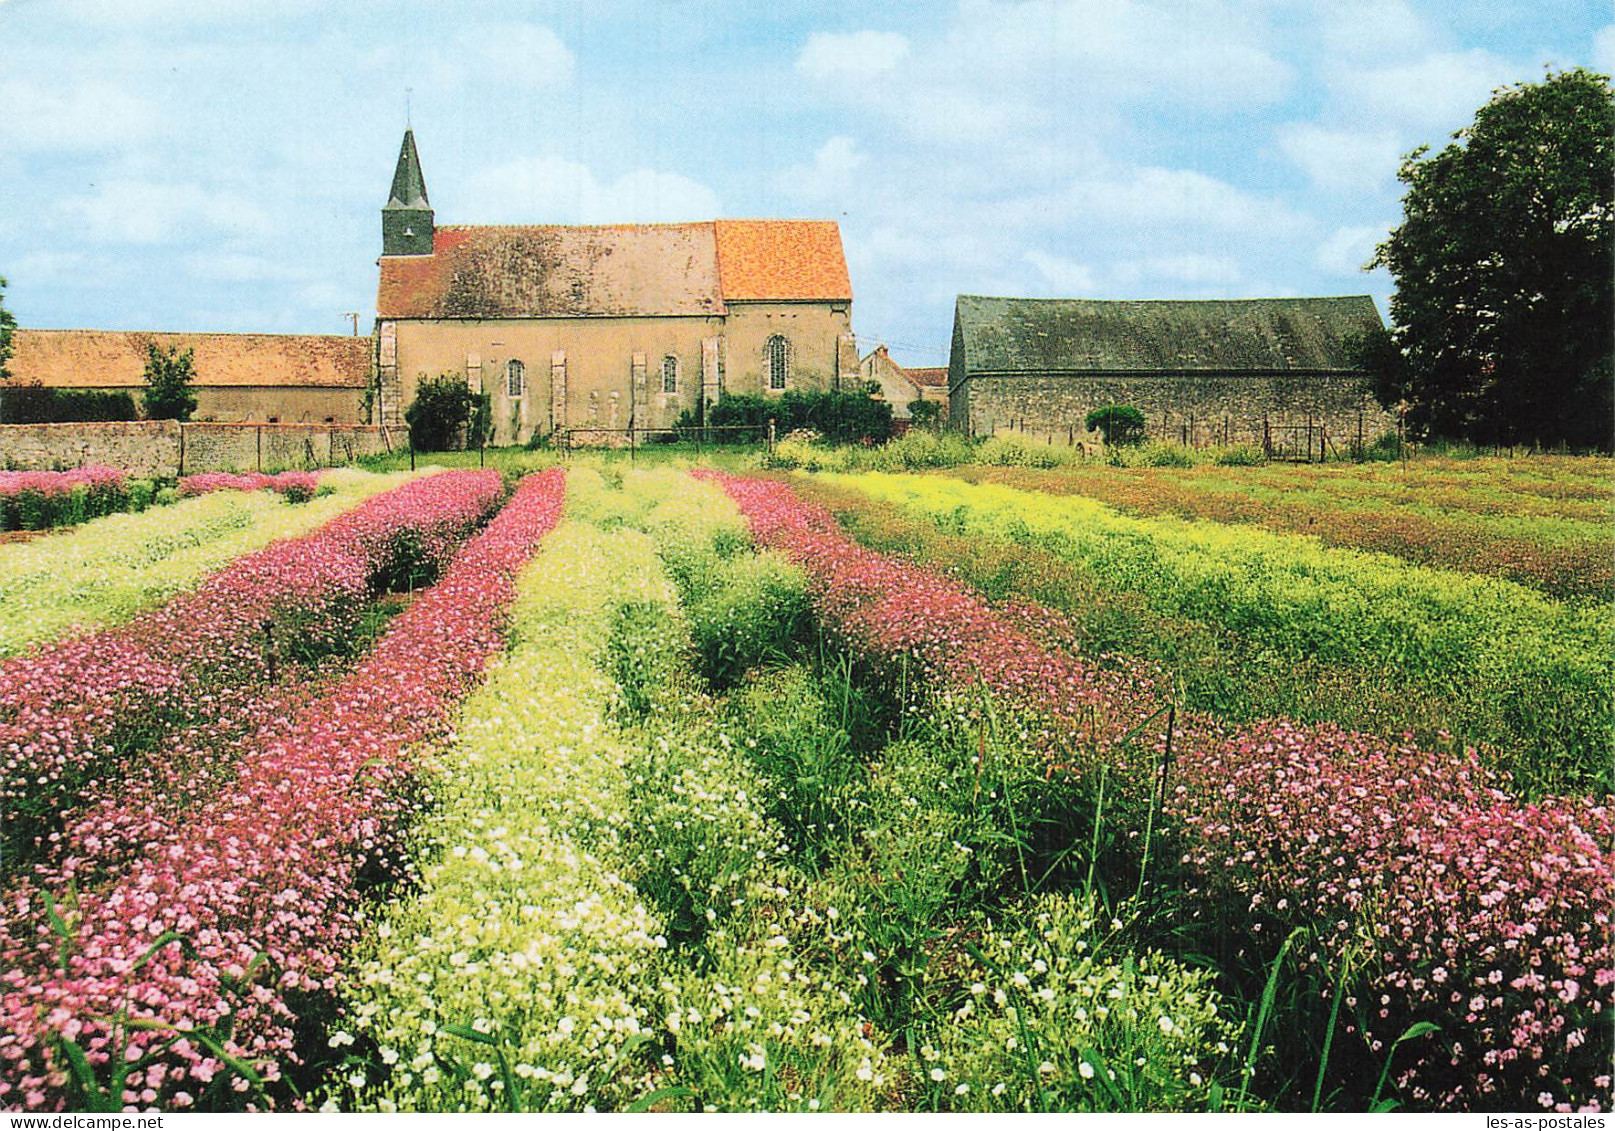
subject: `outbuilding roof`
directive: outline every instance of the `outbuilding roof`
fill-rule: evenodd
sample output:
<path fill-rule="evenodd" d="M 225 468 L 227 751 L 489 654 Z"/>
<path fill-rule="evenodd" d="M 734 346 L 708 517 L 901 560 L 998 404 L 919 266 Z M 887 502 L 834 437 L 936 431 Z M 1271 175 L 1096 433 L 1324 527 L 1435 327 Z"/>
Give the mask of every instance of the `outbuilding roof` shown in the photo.
<path fill-rule="evenodd" d="M 1216 300 L 1146 300 L 1034 299 L 960 295 L 956 304 L 956 325 L 963 344 L 965 373 L 1202 372 L 1337 372 L 1355 369 L 1346 352 L 1347 341 L 1368 329 L 1383 326 L 1370 296 Z"/>
<path fill-rule="evenodd" d="M 819 221 L 717 221 L 680 224 L 601 225 L 443 226 L 436 228 L 432 255 L 381 257 L 377 308 L 380 319 L 431 319 L 659 315 L 715 315 L 724 313 L 726 301 L 850 300 L 851 290 L 836 223 Z"/>
<path fill-rule="evenodd" d="M 12 384 L 36 384 L 59 388 L 127 388 L 143 386 L 148 344 L 154 343 L 161 349 L 192 350 L 197 386 L 221 386 L 365 388 L 371 374 L 372 338 L 334 335 L 298 335 L 71 330 L 18 330 L 13 335 L 13 354 L 7 364 Z"/>

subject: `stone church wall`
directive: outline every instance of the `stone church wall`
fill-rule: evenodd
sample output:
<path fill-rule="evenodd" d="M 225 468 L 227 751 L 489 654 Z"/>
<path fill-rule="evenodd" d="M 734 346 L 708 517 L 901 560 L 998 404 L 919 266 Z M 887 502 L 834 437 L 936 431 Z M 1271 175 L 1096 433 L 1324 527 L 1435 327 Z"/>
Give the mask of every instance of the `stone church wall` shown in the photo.
<path fill-rule="evenodd" d="M 1144 413 L 1148 439 L 1194 444 L 1262 443 L 1265 429 L 1310 423 L 1323 426 L 1330 439 L 1339 446 L 1356 442 L 1360 432 L 1365 444 L 1395 429 L 1395 422 L 1364 389 L 1361 376 L 1132 374 L 1109 376 L 1024 375 L 971 377 L 953 390 L 952 424 L 978 437 L 1008 430 L 1059 440 L 1086 435 L 1085 417 L 1092 409 L 1112 405 L 1131 405 Z"/>

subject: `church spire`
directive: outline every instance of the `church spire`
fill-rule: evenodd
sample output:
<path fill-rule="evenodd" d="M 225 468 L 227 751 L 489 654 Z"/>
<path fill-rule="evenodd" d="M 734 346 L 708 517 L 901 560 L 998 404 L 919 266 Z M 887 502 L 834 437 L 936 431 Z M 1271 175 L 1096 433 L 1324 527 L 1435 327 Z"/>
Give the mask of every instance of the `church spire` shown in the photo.
<path fill-rule="evenodd" d="M 400 150 L 388 200 L 382 211 L 383 255 L 431 255 L 433 250 L 434 216 L 428 198 L 412 129 L 406 128 Z"/>

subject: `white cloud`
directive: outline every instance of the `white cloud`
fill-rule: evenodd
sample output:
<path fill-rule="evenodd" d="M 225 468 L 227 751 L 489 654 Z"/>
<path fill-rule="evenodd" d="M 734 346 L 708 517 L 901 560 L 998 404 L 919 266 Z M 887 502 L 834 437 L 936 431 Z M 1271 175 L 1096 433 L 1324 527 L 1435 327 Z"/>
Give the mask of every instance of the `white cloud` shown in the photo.
<path fill-rule="evenodd" d="M 799 72 L 821 84 L 824 95 L 881 114 L 906 134 L 933 142 L 1035 144 L 1057 130 L 1063 143 L 1080 145 L 1101 129 L 1126 130 L 1129 119 L 1120 108 L 1133 104 L 1164 104 L 1197 118 L 1270 104 L 1286 94 L 1293 83 L 1293 68 L 1267 50 L 1265 19 L 1255 0 L 962 0 L 936 36 L 912 43 L 891 33 L 813 34 L 796 62 Z"/>
<path fill-rule="evenodd" d="M 1359 191 L 1368 192 L 1379 190 L 1393 182 L 1405 147 L 1393 131 L 1333 130 L 1307 123 L 1292 123 L 1278 128 L 1277 138 L 1280 150 L 1310 178 L 1316 187 L 1331 192 Z"/>
<path fill-rule="evenodd" d="M 1110 273 L 1120 284 L 1133 285 L 1151 281 L 1186 284 L 1191 286 L 1217 288 L 1233 286 L 1243 280 L 1244 274 L 1239 262 L 1231 256 L 1218 256 L 1186 252 L 1181 254 L 1149 257 L 1141 259 L 1119 261 L 1111 266 Z"/>
<path fill-rule="evenodd" d="M 1338 228 L 1318 245 L 1314 258 L 1314 264 L 1319 270 L 1331 275 L 1346 277 L 1362 275 L 1364 267 L 1373 255 L 1376 245 L 1385 239 L 1394 223 L 1388 222 L 1383 224 L 1360 226 L 1346 226 Z"/>
<path fill-rule="evenodd" d="M 1321 23 L 1323 44 L 1333 55 L 1364 59 L 1384 60 L 1422 51 L 1428 46 L 1430 35 L 1425 21 L 1406 0 L 1333 0 L 1322 8 Z"/>
<path fill-rule="evenodd" d="M 721 216 L 720 200 L 710 188 L 680 174 L 638 168 L 610 182 L 600 181 L 586 165 L 554 157 L 526 157 L 485 167 L 467 177 L 458 198 L 457 210 L 484 223 L 620 223 L 703 220 Z"/>
<path fill-rule="evenodd" d="M 843 136 L 829 138 L 816 152 L 811 162 L 789 167 L 780 177 L 781 188 L 788 194 L 815 201 L 841 199 L 853 189 L 858 171 L 867 164 L 868 159 L 854 139 Z"/>
<path fill-rule="evenodd" d="M 1069 258 L 1034 249 L 1026 252 L 1023 257 L 1025 261 L 1035 267 L 1047 283 L 1063 296 L 1077 297 L 1095 294 L 1099 289 L 1096 275 L 1092 268 Z"/>
<path fill-rule="evenodd" d="M 108 83 L 92 80 L 47 87 L 24 81 L 0 81 L 0 149 L 47 150 L 114 149 L 139 140 L 149 133 L 157 119 L 156 108 L 149 102 Z"/>
<path fill-rule="evenodd" d="M 902 34 L 866 30 L 845 34 L 816 32 L 810 35 L 796 62 L 798 71 L 813 79 L 850 78 L 879 75 L 894 69 L 909 55 L 909 42 Z"/>
<path fill-rule="evenodd" d="M 1601 29 L 1594 34 L 1592 58 L 1594 67 L 1603 74 L 1615 74 L 1615 23 Z"/>
<path fill-rule="evenodd" d="M 573 55 L 559 37 L 547 27 L 533 24 L 502 24 L 478 27 L 465 31 L 460 38 L 463 64 L 478 77 L 533 87 L 566 85 L 571 81 L 574 65 Z"/>
<path fill-rule="evenodd" d="M 75 226 L 74 239 L 113 243 L 155 244 L 172 241 L 175 237 L 205 235 L 212 239 L 262 236 L 272 231 L 273 220 L 260 206 L 232 192 L 210 192 L 195 184 L 170 184 L 137 180 L 104 181 L 93 194 L 67 198 L 58 203 L 59 212 Z"/>
<path fill-rule="evenodd" d="M 1519 67 L 1481 48 L 1462 52 L 1437 52 L 1414 60 L 1385 67 L 1341 70 L 1330 78 L 1330 85 L 1356 116 L 1364 116 L 1380 124 L 1398 124 L 1426 129 L 1444 129 L 1450 132 L 1472 120 L 1474 112 L 1488 100 L 1493 90 L 1521 74 Z"/>
<path fill-rule="evenodd" d="M 182 261 L 185 271 L 194 278 L 226 283 L 253 282 L 280 282 L 301 280 L 307 278 L 307 272 L 284 262 L 257 255 L 222 252 L 203 252 L 186 256 Z"/>
<path fill-rule="evenodd" d="M 1111 222 L 1123 222 L 1149 228 L 1178 225 L 1217 229 L 1274 232 L 1293 231 L 1305 226 L 1305 220 L 1276 200 L 1254 195 L 1196 170 L 1144 166 L 1076 180 L 1066 191 L 1067 206 L 1085 215 Z"/>

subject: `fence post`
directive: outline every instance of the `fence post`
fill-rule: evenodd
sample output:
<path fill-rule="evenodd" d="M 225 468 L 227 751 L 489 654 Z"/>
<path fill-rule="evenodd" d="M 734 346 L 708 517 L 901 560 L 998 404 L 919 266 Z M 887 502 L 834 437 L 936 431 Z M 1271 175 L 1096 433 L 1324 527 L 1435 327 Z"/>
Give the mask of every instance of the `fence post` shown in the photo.
<path fill-rule="evenodd" d="M 179 432 L 178 460 L 179 462 L 178 471 L 178 476 L 183 477 L 185 470 L 185 428 L 182 422 L 177 425 Z"/>
<path fill-rule="evenodd" d="M 416 470 L 416 457 L 412 433 L 410 433 L 408 439 L 409 448 L 410 466 L 411 471 Z"/>

